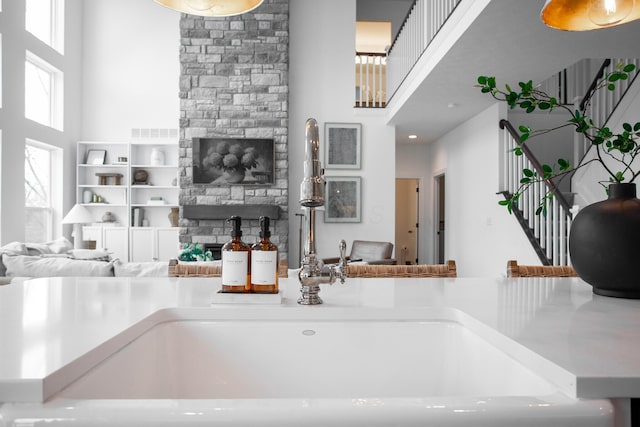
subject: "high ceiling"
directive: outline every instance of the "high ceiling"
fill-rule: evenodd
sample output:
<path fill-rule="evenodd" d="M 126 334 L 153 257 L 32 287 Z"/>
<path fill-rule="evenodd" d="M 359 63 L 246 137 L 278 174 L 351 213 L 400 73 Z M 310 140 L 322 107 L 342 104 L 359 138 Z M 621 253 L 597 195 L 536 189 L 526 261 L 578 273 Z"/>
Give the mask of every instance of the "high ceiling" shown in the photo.
<path fill-rule="evenodd" d="M 514 83 L 521 80 L 541 81 L 583 58 L 640 57 L 640 20 L 618 27 L 587 32 L 567 32 L 550 29 L 540 22 L 539 15 L 545 0 L 492 0 L 457 41 L 407 99 L 391 99 L 387 109 L 390 114 L 390 123 L 396 125 L 396 141 L 400 143 L 408 142 L 407 135 L 412 134 L 419 135 L 417 141 L 423 143 L 431 142 L 488 107 L 493 101 L 489 96 L 483 95 L 474 86 L 478 75 L 495 75 L 499 82 Z"/>

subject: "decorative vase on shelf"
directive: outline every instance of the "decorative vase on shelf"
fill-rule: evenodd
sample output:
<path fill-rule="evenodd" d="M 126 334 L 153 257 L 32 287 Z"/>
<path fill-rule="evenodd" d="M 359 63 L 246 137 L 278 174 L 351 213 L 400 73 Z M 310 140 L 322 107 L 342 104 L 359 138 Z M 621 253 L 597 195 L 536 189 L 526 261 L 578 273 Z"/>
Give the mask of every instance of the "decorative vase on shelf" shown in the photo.
<path fill-rule="evenodd" d="M 157 166 L 161 166 L 165 164 L 165 157 L 164 152 L 160 150 L 157 148 L 152 148 L 151 150 L 150 161 L 150 165 Z"/>
<path fill-rule="evenodd" d="M 177 227 L 179 223 L 179 208 L 175 207 L 173 207 L 168 215 L 169 220 L 172 227 Z"/>
<path fill-rule="evenodd" d="M 237 169 L 235 169 L 230 171 L 226 171 L 222 174 L 227 183 L 230 183 L 235 184 L 240 183 L 244 180 L 245 176 L 245 170 L 241 168 Z"/>
<path fill-rule="evenodd" d="M 90 190 L 87 189 L 83 191 L 83 203 L 87 204 L 92 202 L 93 200 L 93 192 Z"/>
<path fill-rule="evenodd" d="M 609 184 L 608 199 L 587 206 L 578 213 L 572 222 L 569 241 L 569 246 L 572 264 L 578 276 L 591 285 L 595 294 L 612 297 L 640 299 L 640 284 L 637 265 L 640 255 L 640 199 L 636 198 L 636 184 L 627 183 Z"/>

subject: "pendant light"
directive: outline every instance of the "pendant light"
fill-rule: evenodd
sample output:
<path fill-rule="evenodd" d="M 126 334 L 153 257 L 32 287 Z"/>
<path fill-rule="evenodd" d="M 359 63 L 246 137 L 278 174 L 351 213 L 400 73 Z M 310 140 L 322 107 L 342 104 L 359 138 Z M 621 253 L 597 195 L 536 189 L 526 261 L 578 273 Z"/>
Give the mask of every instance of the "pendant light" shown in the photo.
<path fill-rule="evenodd" d="M 640 18 L 640 0 L 547 0 L 541 12 L 541 20 L 550 27 L 562 30 L 575 31 L 582 31 L 606 28 L 626 23 Z"/>
<path fill-rule="evenodd" d="M 256 8 L 262 4 L 263 0 L 154 0 L 158 3 L 169 8 L 185 13 L 195 15 L 215 17 L 222 17 L 242 14 L 250 11 Z"/>

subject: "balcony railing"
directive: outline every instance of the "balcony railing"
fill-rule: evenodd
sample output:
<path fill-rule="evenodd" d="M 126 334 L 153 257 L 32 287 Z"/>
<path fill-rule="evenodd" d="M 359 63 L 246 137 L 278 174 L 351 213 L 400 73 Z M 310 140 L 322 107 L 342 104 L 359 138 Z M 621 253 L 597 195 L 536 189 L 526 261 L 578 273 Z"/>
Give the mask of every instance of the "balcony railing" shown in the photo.
<path fill-rule="evenodd" d="M 382 53 L 367 53 L 357 52 L 355 60 L 356 82 L 355 107 L 376 107 L 381 108 L 386 106 L 386 54 Z"/>
<path fill-rule="evenodd" d="M 402 26 L 387 55 L 388 71 L 387 85 L 390 100 L 412 69 L 455 9 L 462 0 L 415 0 Z"/>

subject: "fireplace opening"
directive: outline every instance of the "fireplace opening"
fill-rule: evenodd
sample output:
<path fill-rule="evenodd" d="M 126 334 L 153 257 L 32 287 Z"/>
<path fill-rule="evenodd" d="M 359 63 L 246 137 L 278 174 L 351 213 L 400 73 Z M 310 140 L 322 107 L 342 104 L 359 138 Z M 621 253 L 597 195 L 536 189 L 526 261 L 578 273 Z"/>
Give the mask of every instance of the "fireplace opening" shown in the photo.
<path fill-rule="evenodd" d="M 204 252 L 211 251 L 214 260 L 221 260 L 221 251 L 223 244 L 217 243 L 205 243 L 203 244 L 202 244 Z"/>

